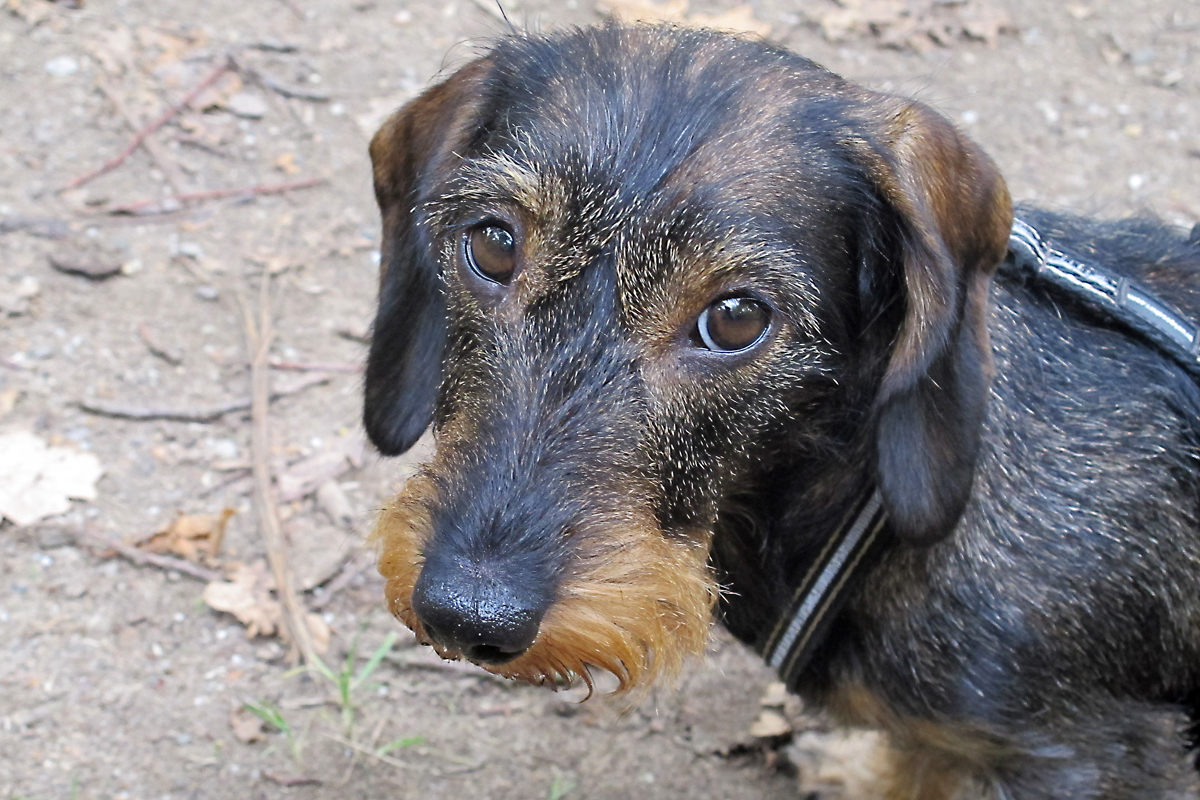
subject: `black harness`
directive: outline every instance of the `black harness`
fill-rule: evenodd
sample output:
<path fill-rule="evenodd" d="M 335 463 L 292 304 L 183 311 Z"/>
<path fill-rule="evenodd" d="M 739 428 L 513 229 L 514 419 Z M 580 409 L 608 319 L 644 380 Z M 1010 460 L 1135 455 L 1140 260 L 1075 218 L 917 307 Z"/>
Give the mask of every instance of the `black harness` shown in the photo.
<path fill-rule="evenodd" d="M 1007 256 L 998 268 L 998 273 L 1058 290 L 1072 300 L 1121 325 L 1128 327 L 1158 346 L 1195 377 L 1200 379 L 1200 327 L 1151 291 L 1128 278 L 1076 260 L 1057 249 L 1034 228 L 1021 219 L 1014 219 Z M 855 571 L 882 541 L 887 519 L 878 488 L 871 488 L 857 501 L 828 540 L 800 582 L 788 606 L 762 650 L 763 659 L 778 672 L 785 684 L 792 689 L 844 600 L 844 591 Z"/>

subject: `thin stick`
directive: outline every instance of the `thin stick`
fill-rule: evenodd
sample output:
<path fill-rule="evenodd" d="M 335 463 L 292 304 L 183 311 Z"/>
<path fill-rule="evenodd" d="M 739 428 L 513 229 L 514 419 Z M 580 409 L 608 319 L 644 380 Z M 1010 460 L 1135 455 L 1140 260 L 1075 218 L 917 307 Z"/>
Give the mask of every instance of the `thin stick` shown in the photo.
<path fill-rule="evenodd" d="M 74 404 L 83 411 L 101 416 L 136 421 L 168 421 L 209 423 L 217 421 L 226 414 L 252 409 L 252 399 L 241 399 L 205 409 L 165 409 L 149 407 L 127 407 L 111 405 L 91 400 L 80 400 Z M 298 392 L 309 387 L 328 383 L 332 376 L 316 374 L 308 377 L 293 386 L 272 392 L 268 397 L 272 401 Z"/>
<path fill-rule="evenodd" d="M 327 181 L 321 177 L 293 182 L 277 184 L 263 184 L 251 186 L 212 190 L 174 195 L 166 198 L 145 200 L 110 208 L 105 213 L 111 215 L 123 215 L 146 216 L 175 213 L 188 204 L 231 198 L 250 198 L 256 196 L 279 194 L 314 187 L 323 184 Z"/>
<path fill-rule="evenodd" d="M 178 169 L 153 139 L 145 137 L 139 143 L 159 168 L 175 193 L 184 193 L 184 187 Z M 140 127 L 131 112 L 106 79 L 101 76 L 97 81 L 97 85 L 107 97 L 119 114 L 130 128 L 136 135 L 139 131 Z"/>
<path fill-rule="evenodd" d="M 269 352 L 274 333 L 272 327 L 270 303 L 270 271 L 265 267 L 261 274 L 259 301 L 259 317 L 257 325 L 249 308 L 243 304 L 248 349 L 254 354 L 251 362 L 253 475 L 255 482 L 255 501 L 261 531 L 276 584 L 276 594 L 284 607 L 292 643 L 298 650 L 305 664 L 310 666 L 317 663 L 318 658 L 308 625 L 307 612 L 294 589 L 284 540 L 275 502 L 271 461 L 269 418 L 270 388 Z"/>
<path fill-rule="evenodd" d="M 227 72 L 233 66 L 231 61 L 227 56 L 218 67 L 206 77 L 180 101 L 173 105 L 157 118 L 138 131 L 131 142 L 117 155 L 97 169 L 73 180 L 58 191 L 62 192 L 78 188 L 119 167 L 142 143 L 145 139 L 172 119 Z"/>
<path fill-rule="evenodd" d="M 166 349 L 154 336 L 145 322 L 139 322 L 136 329 L 139 336 L 152 354 L 160 358 L 173 366 L 181 365 L 183 360 L 180 356 Z"/>
<path fill-rule="evenodd" d="M 306 371 L 357 373 L 363 371 L 363 366 L 358 364 L 323 362 L 296 362 L 272 360 L 268 365 L 273 369 L 285 371 L 291 371 L 308 372 Z"/>
<path fill-rule="evenodd" d="M 218 572 L 210 570 L 183 559 L 147 552 L 126 543 L 108 538 L 88 530 L 82 530 L 81 534 L 97 546 L 112 550 L 122 557 L 136 564 L 144 566 L 154 566 L 168 571 L 172 570 L 206 582 L 221 580 L 223 576 Z"/>
<path fill-rule="evenodd" d="M 263 772 L 262 776 L 283 787 L 290 787 L 310 785 L 321 785 L 323 780 L 313 777 L 294 777 L 278 776 L 270 772 Z"/>

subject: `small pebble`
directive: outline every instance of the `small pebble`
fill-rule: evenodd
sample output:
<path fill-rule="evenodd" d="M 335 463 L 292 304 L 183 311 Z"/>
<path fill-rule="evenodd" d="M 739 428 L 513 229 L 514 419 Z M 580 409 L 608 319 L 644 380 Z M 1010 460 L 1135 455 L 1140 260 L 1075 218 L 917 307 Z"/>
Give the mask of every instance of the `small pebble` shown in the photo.
<path fill-rule="evenodd" d="M 248 119 L 259 119 L 266 115 L 269 109 L 264 97 L 255 93 L 241 92 L 231 96 L 226 104 L 227 109 L 236 116 Z"/>
<path fill-rule="evenodd" d="M 198 243 L 190 241 L 183 241 L 179 243 L 177 250 L 178 254 L 194 260 L 198 260 L 202 258 L 204 253 L 203 249 Z"/>
<path fill-rule="evenodd" d="M 45 63 L 44 68 L 46 72 L 56 77 L 66 77 L 75 74 L 79 69 L 79 62 L 73 57 L 64 55 L 51 59 Z"/>
<path fill-rule="evenodd" d="M 211 302 L 217 301 L 220 297 L 219 292 L 214 286 L 206 284 L 196 287 L 195 294 L 199 299 Z"/>

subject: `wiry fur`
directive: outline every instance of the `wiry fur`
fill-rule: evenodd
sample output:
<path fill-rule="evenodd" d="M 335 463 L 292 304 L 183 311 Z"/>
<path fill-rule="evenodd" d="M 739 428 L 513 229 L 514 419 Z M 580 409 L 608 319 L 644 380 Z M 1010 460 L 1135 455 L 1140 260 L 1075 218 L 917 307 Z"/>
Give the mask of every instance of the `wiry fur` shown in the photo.
<path fill-rule="evenodd" d="M 618 26 L 508 39 L 401 110 L 371 142 L 384 234 L 380 302 L 366 378 L 368 432 L 385 453 L 405 451 L 432 419 L 437 455 L 381 516 L 377 533 L 391 610 L 448 655 L 470 654 L 496 673 L 553 684 L 605 668 L 627 689 L 643 687 L 702 649 L 718 585 L 720 619 L 738 638 L 761 650 L 820 546 L 859 496 L 878 486 L 890 521 L 884 549 L 858 579 L 794 689 L 847 723 L 886 729 L 894 748 L 887 796 L 899 800 L 1197 797 L 1200 781 L 1185 752 L 1184 730 L 1200 710 L 1200 393 L 1182 368 L 1142 340 L 1039 287 L 996 275 L 1013 214 L 1002 178 L 985 154 L 928 107 L 857 87 L 784 50 L 710 31 Z M 1019 212 L 1059 249 L 1145 283 L 1195 317 L 1200 316 L 1200 246 L 1151 221 L 1101 224 L 1024 208 Z M 734 294 L 758 297 L 773 310 L 769 335 L 747 352 L 719 355 L 696 345 L 695 320 L 712 301 Z M 487 282 L 464 261 L 465 237 L 490 220 L 513 231 L 519 265 L 509 286 Z"/>

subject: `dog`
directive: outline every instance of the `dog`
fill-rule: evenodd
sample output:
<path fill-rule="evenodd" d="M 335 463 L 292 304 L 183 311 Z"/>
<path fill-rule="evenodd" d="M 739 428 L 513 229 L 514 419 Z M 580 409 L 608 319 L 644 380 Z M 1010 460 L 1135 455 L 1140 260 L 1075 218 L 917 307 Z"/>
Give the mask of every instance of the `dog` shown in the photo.
<path fill-rule="evenodd" d="M 687 657 L 702 653 L 712 616 L 779 667 L 794 691 L 844 724 L 880 728 L 890 737 L 887 798 L 1197 798 L 1200 780 L 1190 760 L 1188 730 L 1200 713 L 1200 392 L 1185 365 L 1142 335 L 1012 269 L 1014 213 L 1002 175 L 982 150 L 926 105 L 862 88 L 770 43 L 704 30 L 613 24 L 544 35 L 512 35 L 411 102 L 384 124 L 369 147 L 383 231 L 379 301 L 365 377 L 365 428 L 383 454 L 404 453 L 432 423 L 437 453 L 382 511 L 375 532 L 390 610 L 445 658 L 465 658 L 501 676 L 558 685 L 607 670 L 629 691 L 677 673 Z M 1024 207 L 1017 213 L 1042 261 L 1099 269 L 1200 316 L 1200 245 L 1151 220 L 1101 223 Z M 798 602 L 818 609 L 788 628 Z"/>

